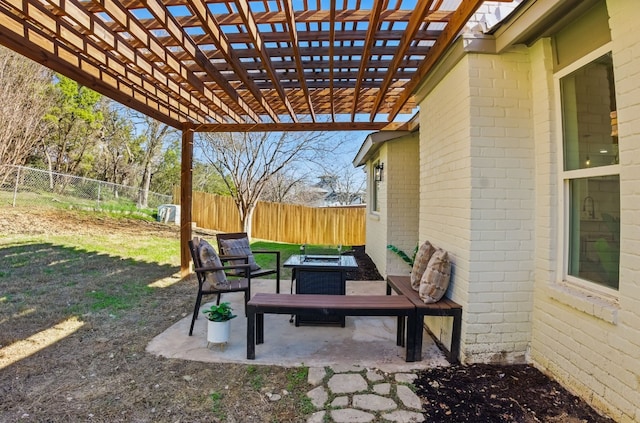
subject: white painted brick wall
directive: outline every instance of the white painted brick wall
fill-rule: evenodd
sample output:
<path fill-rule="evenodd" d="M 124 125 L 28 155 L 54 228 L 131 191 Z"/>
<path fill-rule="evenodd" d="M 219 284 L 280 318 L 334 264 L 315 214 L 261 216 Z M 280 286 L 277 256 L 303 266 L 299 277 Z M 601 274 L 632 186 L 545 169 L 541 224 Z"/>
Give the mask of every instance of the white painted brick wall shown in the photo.
<path fill-rule="evenodd" d="M 535 140 L 536 144 L 536 280 L 533 336 L 531 346 L 531 358 L 535 365 L 554 376 L 564 385 L 610 415 L 618 422 L 640 422 L 640 264 L 640 168 L 640 52 L 640 36 L 636 30 L 640 15 L 637 0 L 608 0 L 607 4 L 610 20 L 618 115 L 621 189 L 621 232 L 620 287 L 618 295 L 618 306 L 604 306 L 571 290 L 558 294 L 557 281 L 561 279 L 557 258 L 561 240 L 557 228 L 559 182 L 556 175 L 558 156 L 557 150 L 558 142 L 557 102 L 552 76 L 552 49 L 549 40 L 540 41 L 530 48 L 532 66 Z"/>
<path fill-rule="evenodd" d="M 531 314 L 533 306 L 534 234 L 534 150 L 532 140 L 529 61 L 526 50 L 521 48 L 499 56 L 468 54 L 421 104 L 421 128 L 429 128 L 421 137 L 421 197 L 420 238 L 430 240 L 450 252 L 454 265 L 450 295 L 464 306 L 463 343 L 462 349 L 465 361 L 523 361 L 531 334 Z M 448 329 L 438 325 L 439 319 L 428 319 L 429 325 L 448 342 Z"/>
<path fill-rule="evenodd" d="M 378 191 L 380 203 L 380 212 L 367 214 L 367 252 L 384 278 L 389 274 L 408 274 L 411 268 L 395 254 L 385 247 L 391 243 L 409 254 L 413 251 L 418 240 L 419 188 L 419 161 L 418 152 L 419 146 L 418 135 L 414 134 L 388 141 L 383 144 L 378 152 L 377 159 L 384 164 L 383 180 L 378 185 Z"/>
<path fill-rule="evenodd" d="M 388 215 L 385 209 L 387 206 L 387 178 L 383 178 L 382 182 L 378 183 L 378 195 L 379 211 L 375 212 L 371 211 L 372 203 L 369 198 L 367 202 L 366 229 L 366 252 L 375 264 L 379 272 L 384 275 L 386 271 L 387 222 Z M 387 159 L 387 145 L 383 144 L 379 150 L 377 157 L 367 164 L 367 166 L 372 166 L 372 162 L 379 160 L 384 163 Z M 375 184 L 370 177 L 373 173 L 372 169 L 368 174 L 369 176 L 368 184 Z M 370 195 L 371 185 L 368 186 L 368 195 Z"/>
<path fill-rule="evenodd" d="M 387 162 L 385 166 L 386 175 L 388 179 L 387 214 L 388 212 L 387 244 L 395 245 L 409 255 L 412 254 L 418 241 L 419 191 L 419 138 L 417 133 L 387 143 Z M 383 276 L 390 274 L 409 274 L 412 268 L 394 253 L 387 250 L 386 272 Z"/>

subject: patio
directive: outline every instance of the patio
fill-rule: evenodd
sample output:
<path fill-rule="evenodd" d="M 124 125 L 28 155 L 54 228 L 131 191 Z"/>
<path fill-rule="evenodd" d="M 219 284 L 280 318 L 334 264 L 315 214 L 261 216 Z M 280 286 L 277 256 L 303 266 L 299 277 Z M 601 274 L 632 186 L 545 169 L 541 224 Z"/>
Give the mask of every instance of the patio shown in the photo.
<path fill-rule="evenodd" d="M 147 346 L 147 352 L 166 357 L 205 362 L 254 364 L 259 365 L 277 365 L 287 367 L 306 366 L 313 367 L 357 365 L 364 368 L 376 368 L 388 372 L 399 372 L 448 365 L 446 358 L 428 334 L 424 336 L 422 361 L 407 363 L 404 359 L 404 348 L 395 345 L 396 320 L 390 317 L 347 317 L 346 328 L 323 326 L 294 326 L 287 315 L 265 315 L 265 343 L 257 346 L 255 360 L 246 360 L 246 319 L 243 314 L 243 293 L 230 293 L 223 296 L 222 301 L 229 301 L 238 317 L 232 320 L 232 331 L 230 343 L 224 348 L 214 345 L 207 349 L 206 334 L 206 317 L 201 315 L 196 321 L 193 336 L 189 337 L 188 333 L 191 317 L 190 313 L 153 339 Z M 347 295 L 370 294 L 385 295 L 385 283 L 381 281 L 347 281 Z M 252 292 L 273 292 L 273 284 L 263 280 L 257 280 L 252 283 Z M 282 280 L 282 292 L 289 292 L 290 281 Z M 204 300 L 211 302 L 216 297 L 210 296 Z"/>

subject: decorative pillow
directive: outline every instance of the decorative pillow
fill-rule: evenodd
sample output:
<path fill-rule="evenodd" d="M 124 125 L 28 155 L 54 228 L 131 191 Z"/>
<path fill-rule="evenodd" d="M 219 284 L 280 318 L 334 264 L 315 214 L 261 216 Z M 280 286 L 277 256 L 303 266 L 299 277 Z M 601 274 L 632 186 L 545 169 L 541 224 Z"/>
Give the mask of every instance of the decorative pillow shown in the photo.
<path fill-rule="evenodd" d="M 198 248 L 198 253 L 202 267 L 206 268 L 209 267 L 223 267 L 220 259 L 214 248 L 205 240 L 201 239 Z M 223 270 L 217 270 L 215 271 L 207 272 L 207 278 L 206 282 L 209 282 L 213 286 L 218 288 L 228 286 L 229 283 Z"/>
<path fill-rule="evenodd" d="M 440 300 L 445 294 L 449 284 L 451 269 L 451 264 L 448 258 L 448 253 L 439 247 L 433 254 L 421 279 L 419 294 L 420 298 L 426 303 L 434 303 Z"/>
<path fill-rule="evenodd" d="M 234 256 L 240 256 L 249 258 L 247 263 L 244 259 L 236 260 L 230 260 L 231 264 L 238 265 L 249 263 L 251 271 L 259 270 L 261 268 L 257 264 L 249 246 L 249 242 L 247 238 L 241 238 L 237 239 L 225 239 L 219 240 L 223 255 Z M 235 275 L 239 275 L 244 273 L 244 269 L 233 269 L 228 272 Z"/>
<path fill-rule="evenodd" d="M 418 291 L 420 287 L 422 277 L 427 267 L 429 261 L 431 257 L 436 250 L 433 246 L 429 241 L 425 241 L 420 248 L 416 254 L 411 274 L 411 285 L 414 290 Z"/>

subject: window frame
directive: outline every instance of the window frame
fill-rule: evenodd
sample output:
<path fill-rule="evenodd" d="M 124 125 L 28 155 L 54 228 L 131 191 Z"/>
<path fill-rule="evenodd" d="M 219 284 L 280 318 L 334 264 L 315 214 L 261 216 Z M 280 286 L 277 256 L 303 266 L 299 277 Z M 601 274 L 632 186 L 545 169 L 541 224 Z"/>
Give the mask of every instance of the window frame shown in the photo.
<path fill-rule="evenodd" d="M 557 149 L 558 153 L 557 159 L 558 201 L 558 244 L 557 255 L 558 271 L 560 281 L 567 283 L 578 288 L 613 298 L 618 298 L 620 290 L 620 279 L 617 290 L 586 279 L 580 278 L 569 274 L 571 213 L 570 208 L 570 181 L 575 179 L 615 175 L 620 176 L 621 167 L 619 163 L 610 165 L 571 170 L 564 170 L 565 164 L 565 158 L 563 118 L 563 109 L 561 83 L 562 78 L 587 65 L 604 55 L 612 52 L 612 43 L 610 42 L 584 55 L 579 59 L 559 70 L 553 74 L 556 110 Z"/>

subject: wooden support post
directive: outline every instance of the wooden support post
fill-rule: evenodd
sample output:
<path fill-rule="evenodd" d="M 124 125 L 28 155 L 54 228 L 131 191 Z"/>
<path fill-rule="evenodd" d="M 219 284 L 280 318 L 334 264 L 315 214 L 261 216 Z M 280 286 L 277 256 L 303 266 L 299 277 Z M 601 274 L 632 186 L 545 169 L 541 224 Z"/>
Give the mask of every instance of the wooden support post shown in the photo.
<path fill-rule="evenodd" d="M 188 123 L 183 124 L 182 143 L 181 166 L 181 190 L 180 203 L 181 211 L 180 226 L 181 278 L 190 274 L 190 254 L 188 246 L 188 242 L 192 237 L 192 171 L 193 149 L 193 138 L 194 132 L 193 127 Z"/>

